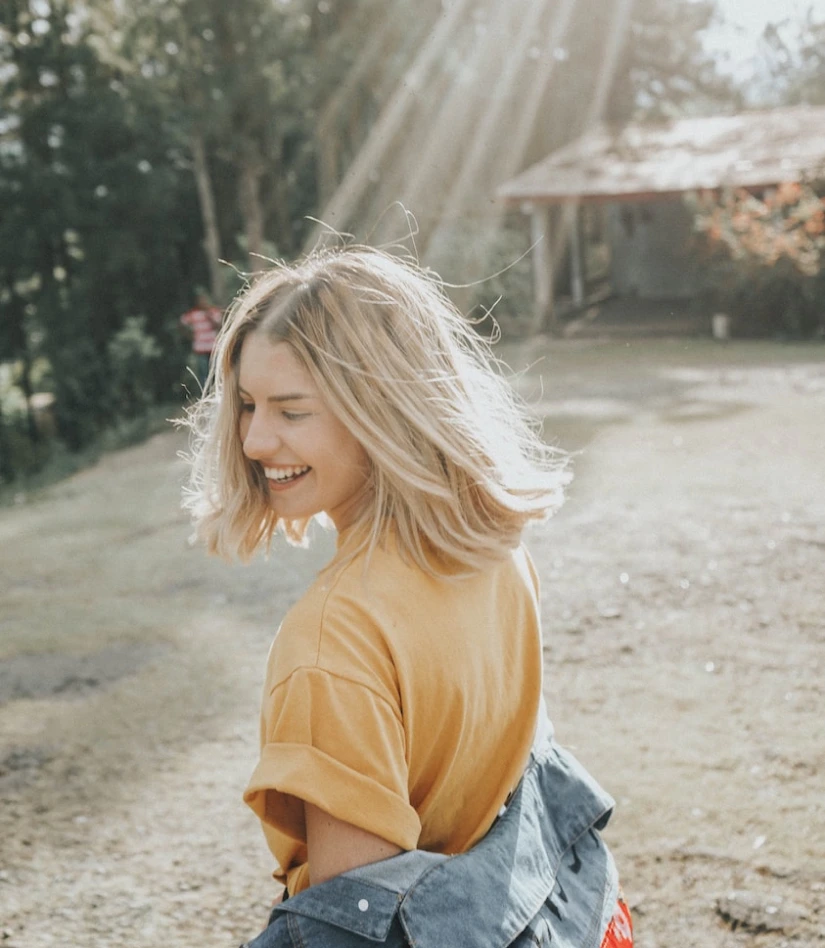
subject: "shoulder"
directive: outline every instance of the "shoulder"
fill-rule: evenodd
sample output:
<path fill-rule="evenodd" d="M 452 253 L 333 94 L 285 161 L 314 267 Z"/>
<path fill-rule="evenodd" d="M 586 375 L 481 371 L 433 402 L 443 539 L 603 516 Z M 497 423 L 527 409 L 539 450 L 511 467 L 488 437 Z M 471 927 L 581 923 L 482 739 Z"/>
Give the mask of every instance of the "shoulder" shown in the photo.
<path fill-rule="evenodd" d="M 369 594 L 385 581 L 380 570 L 365 572 L 363 558 L 359 556 L 339 567 L 334 564 L 324 570 L 284 618 L 270 650 L 267 672 L 267 686 L 271 692 L 300 670 L 313 670 L 375 688 L 375 677 L 381 677 L 384 688 L 392 682 L 390 650 L 387 645 L 384 611 L 380 606 L 380 598 Z"/>
<path fill-rule="evenodd" d="M 513 563 L 527 585 L 532 591 L 537 598 L 540 593 L 540 581 L 538 572 L 535 564 L 526 546 L 522 543 L 513 553 Z"/>

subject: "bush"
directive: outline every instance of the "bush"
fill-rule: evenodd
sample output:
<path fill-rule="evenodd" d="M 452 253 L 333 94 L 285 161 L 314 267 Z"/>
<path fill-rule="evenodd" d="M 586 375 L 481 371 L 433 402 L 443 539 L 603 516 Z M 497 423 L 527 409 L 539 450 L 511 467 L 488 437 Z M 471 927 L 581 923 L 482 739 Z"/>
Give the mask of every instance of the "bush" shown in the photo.
<path fill-rule="evenodd" d="M 103 453 L 119 450 L 140 443 L 150 436 L 170 430 L 170 418 L 179 414 L 180 405 L 172 403 L 164 405 L 153 405 L 137 417 L 121 420 L 103 430 L 96 438 L 81 449 L 71 450 L 59 438 L 51 438 L 34 445 L 21 426 L 8 419 L 0 427 L 0 449 L 5 438 L 11 446 L 18 466 L 5 475 L 0 471 L 0 507 L 16 503 L 30 492 L 41 490 L 96 463 Z"/>
<path fill-rule="evenodd" d="M 493 222 L 480 226 L 475 222 L 459 222 L 442 232 L 437 246 L 432 248 L 432 266 L 449 282 L 461 284 L 457 291 L 447 288 L 462 310 L 475 318 L 483 319 L 486 312 L 491 312 L 503 336 L 521 336 L 532 323 L 533 304 L 529 233 L 520 220 L 506 220 L 503 226 L 496 228 Z"/>
<path fill-rule="evenodd" d="M 156 338 L 147 332 L 145 316 L 128 317 L 124 324 L 109 341 L 107 346 L 111 375 L 112 394 L 117 417 L 129 419 L 141 416 L 154 401 L 154 369 L 162 354 L 162 350 Z"/>
<path fill-rule="evenodd" d="M 46 461 L 50 452 L 49 443 L 45 441 L 35 442 L 31 438 L 26 417 L 22 414 L 14 414 L 9 417 L 0 417 L 0 486 L 11 483 L 19 476 L 29 476 L 39 469 Z"/>
<path fill-rule="evenodd" d="M 732 317 L 732 331 L 735 336 L 746 338 L 750 337 L 809 338 L 822 332 L 825 309 L 825 281 L 821 278 L 803 277 L 787 260 L 782 260 L 770 267 L 738 265 L 737 270 L 721 289 L 716 298 L 717 306 Z"/>
<path fill-rule="evenodd" d="M 703 250 L 707 258 L 706 279 L 703 294 L 713 308 L 727 312 L 732 317 L 734 334 L 742 337 L 773 336 L 800 338 L 822 333 L 825 328 L 825 202 L 812 187 L 789 183 L 768 191 L 760 197 L 743 190 L 725 193 L 721 197 L 711 194 L 694 197 L 695 227 L 703 237 Z"/>

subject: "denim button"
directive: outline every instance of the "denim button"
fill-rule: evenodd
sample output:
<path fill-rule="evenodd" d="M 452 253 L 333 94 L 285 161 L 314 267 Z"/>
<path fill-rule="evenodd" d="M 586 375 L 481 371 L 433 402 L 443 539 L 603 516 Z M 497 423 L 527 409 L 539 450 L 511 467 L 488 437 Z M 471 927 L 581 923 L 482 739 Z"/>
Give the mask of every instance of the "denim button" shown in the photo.
<path fill-rule="evenodd" d="M 367 899 L 361 899 L 358 903 L 358 907 L 361 912 L 366 912 L 369 908 L 369 903 Z"/>

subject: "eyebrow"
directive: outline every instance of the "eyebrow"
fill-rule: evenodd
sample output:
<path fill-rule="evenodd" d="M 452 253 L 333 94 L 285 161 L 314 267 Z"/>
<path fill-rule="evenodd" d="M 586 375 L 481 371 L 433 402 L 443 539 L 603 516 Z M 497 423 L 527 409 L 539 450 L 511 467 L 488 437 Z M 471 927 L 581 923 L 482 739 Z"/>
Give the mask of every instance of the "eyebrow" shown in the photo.
<path fill-rule="evenodd" d="M 277 403 L 311 399 L 315 396 L 303 393 L 296 392 L 294 393 L 287 393 L 280 395 L 269 396 L 266 400 L 268 402 L 273 402 Z M 239 386 L 239 393 L 243 396 L 250 398 L 252 397 L 246 390 Z"/>

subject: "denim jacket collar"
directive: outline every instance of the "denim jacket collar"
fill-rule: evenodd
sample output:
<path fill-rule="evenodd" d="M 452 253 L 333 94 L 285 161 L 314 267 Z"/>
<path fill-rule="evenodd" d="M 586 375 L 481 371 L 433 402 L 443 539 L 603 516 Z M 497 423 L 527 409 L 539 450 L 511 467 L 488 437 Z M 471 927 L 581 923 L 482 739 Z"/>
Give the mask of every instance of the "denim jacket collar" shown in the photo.
<path fill-rule="evenodd" d="M 554 889 L 563 858 L 591 828 L 601 828 L 609 818 L 614 802 L 572 756 L 551 740 L 533 758 L 509 806 L 492 829 L 470 852 L 451 857 L 414 850 L 352 871 L 306 890 L 276 908 L 272 917 L 291 916 L 300 929 L 301 919 L 328 924 L 369 941 L 385 942 L 397 915 L 409 943 L 421 948 L 473 948 L 482 943 L 492 948 L 504 948 L 535 918 Z M 615 895 L 615 869 L 603 858 L 591 871 L 599 875 L 590 888 L 604 899 L 611 886 Z M 598 904 L 579 920 L 575 938 L 584 937 L 579 929 L 593 927 L 592 915 L 598 923 L 603 906 Z"/>
<path fill-rule="evenodd" d="M 272 915 L 279 912 L 290 913 L 328 923 L 369 940 L 380 942 L 386 941 L 393 919 L 398 912 L 407 891 L 433 866 L 447 860 L 448 856 L 415 850 L 337 876 L 320 885 L 312 886 L 281 904 Z"/>

